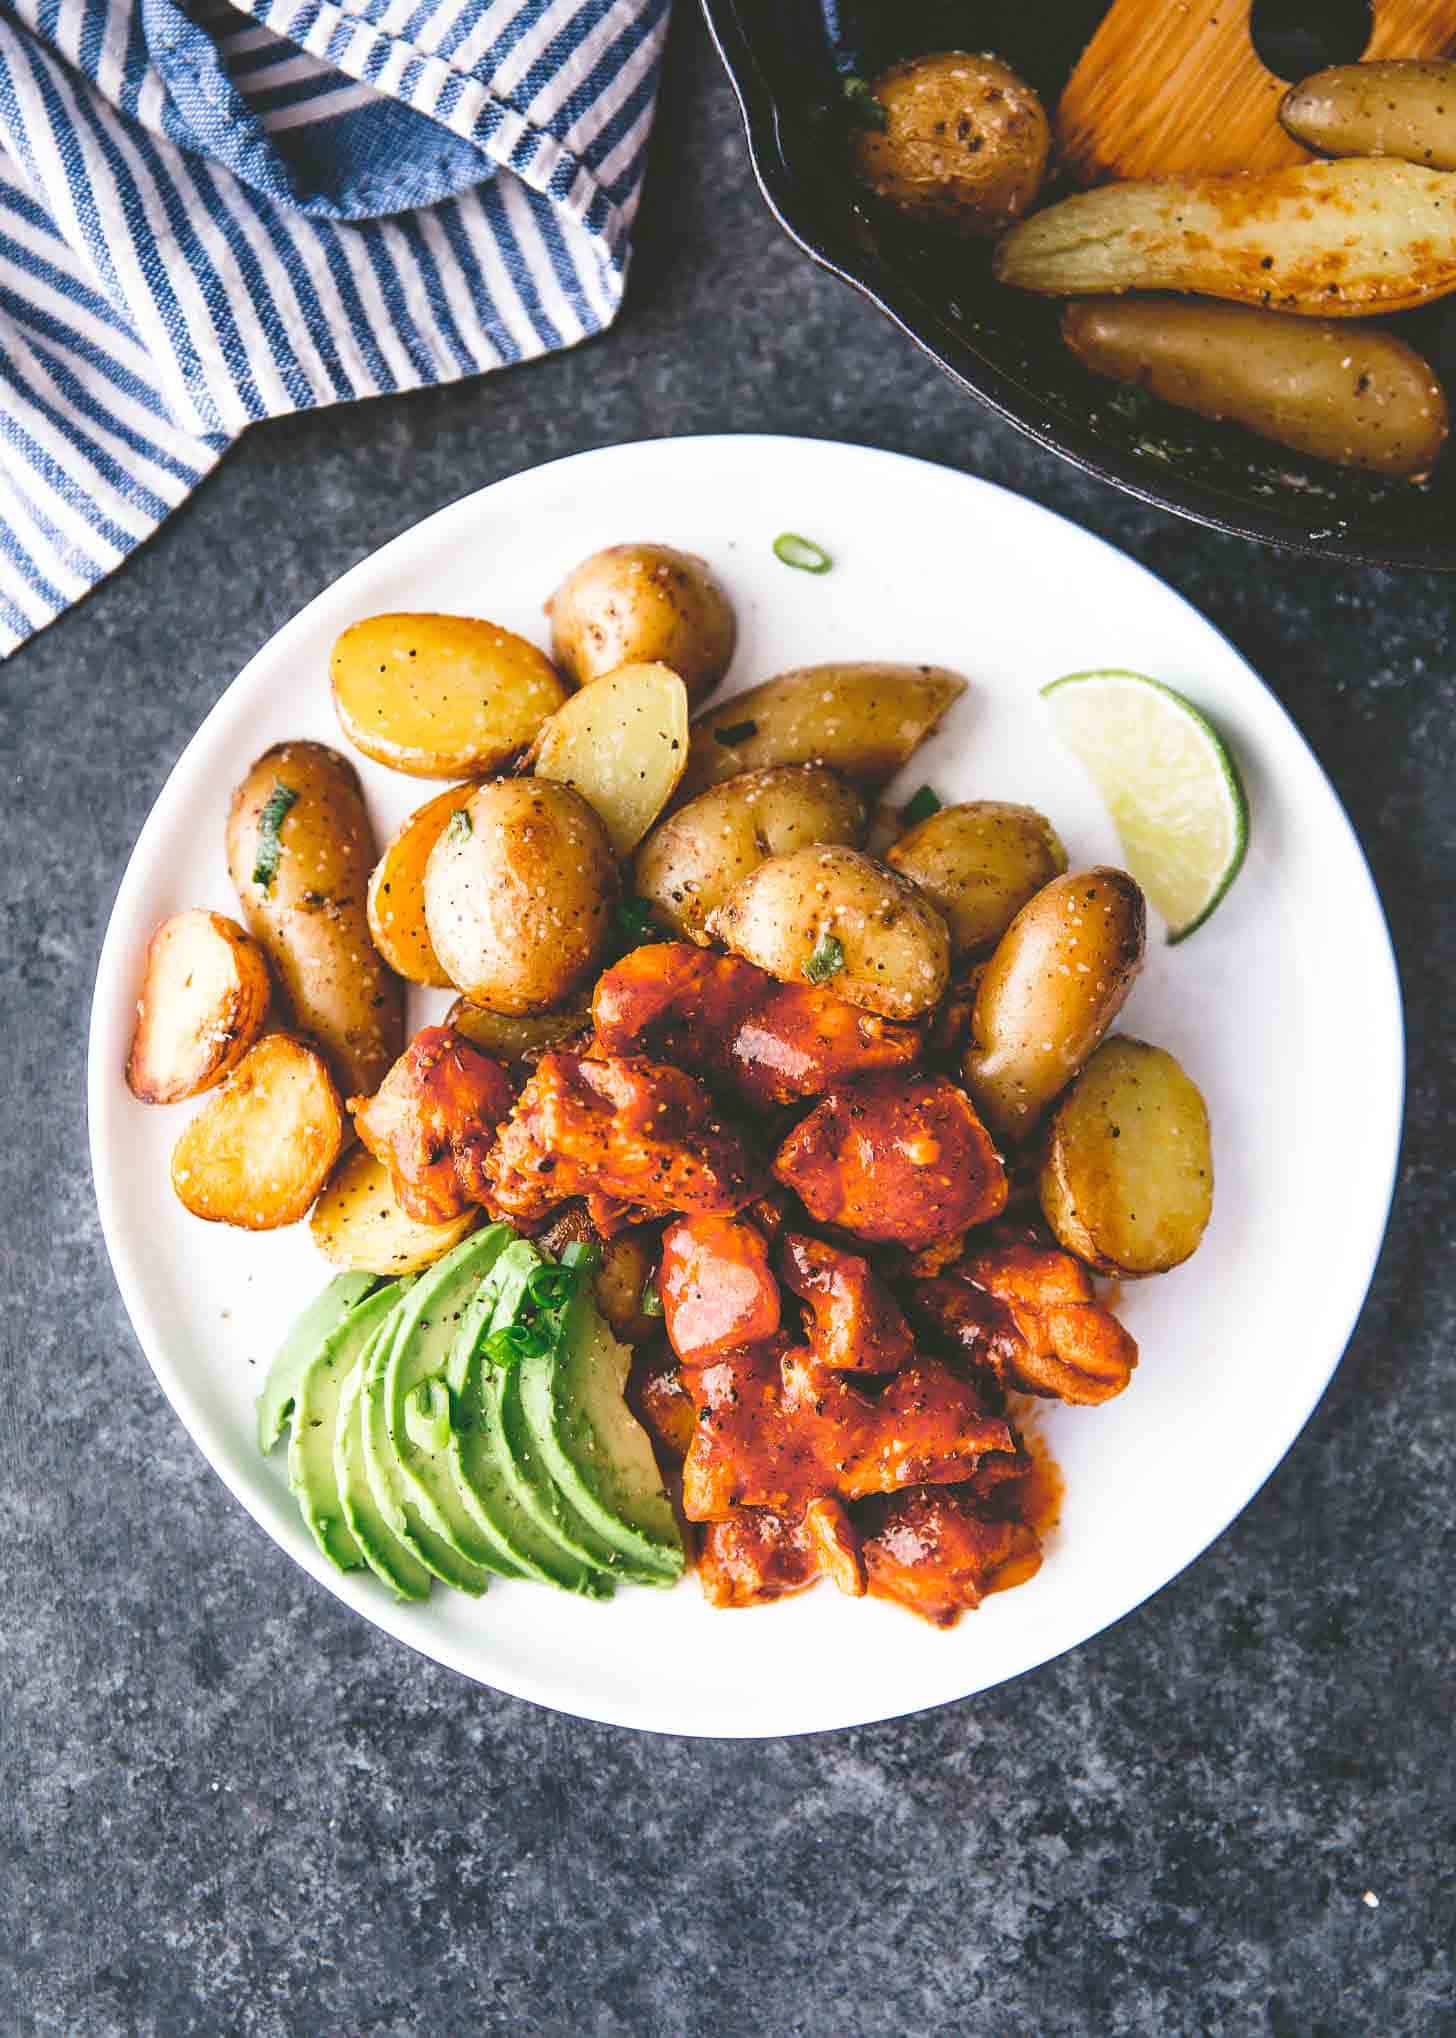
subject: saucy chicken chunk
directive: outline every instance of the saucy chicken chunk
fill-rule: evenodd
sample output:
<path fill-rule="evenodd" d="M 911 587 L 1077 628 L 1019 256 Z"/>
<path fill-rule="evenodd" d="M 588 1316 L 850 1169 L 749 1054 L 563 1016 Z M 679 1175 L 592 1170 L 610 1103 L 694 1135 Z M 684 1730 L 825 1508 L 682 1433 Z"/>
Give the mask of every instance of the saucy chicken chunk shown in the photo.
<path fill-rule="evenodd" d="M 811 1320 L 807 1333 L 811 1352 L 818 1363 L 838 1371 L 856 1371 L 874 1374 L 893 1372 L 910 1361 L 914 1351 L 909 1327 L 895 1300 L 864 1259 L 809 1236 L 791 1235 L 784 1240 L 783 1259 L 785 1284 L 807 1305 Z"/>
<path fill-rule="evenodd" d="M 556 1050 L 542 1057 L 486 1163 L 493 1208 L 525 1222 L 537 1222 L 567 1197 L 584 1196 L 597 1231 L 608 1238 L 637 1221 L 678 1212 L 731 1211 L 754 1199 L 763 1178 L 739 1134 L 723 1124 L 701 1084 L 679 1069 L 644 1059 L 596 1058 Z"/>
<path fill-rule="evenodd" d="M 701 1365 L 728 1351 L 772 1339 L 779 1330 L 781 1303 L 779 1286 L 769 1266 L 768 1245 L 761 1231 L 745 1218 L 709 1214 L 678 1220 L 664 1233 L 659 1285 L 665 1327 L 674 1351 L 685 1364 Z"/>
<path fill-rule="evenodd" d="M 1007 1200 L 1007 1177 L 994 1145 L 963 1091 L 944 1077 L 880 1075 L 828 1094 L 783 1142 L 773 1166 L 776 1177 L 797 1194 L 812 1217 L 870 1242 L 895 1243 L 916 1251 L 939 1245 L 1000 1214 Z"/>
<path fill-rule="evenodd" d="M 865 1537 L 861 1550 L 870 1595 L 897 1601 L 937 1626 L 949 1628 L 1000 1584 L 1023 1583 L 1040 1565 L 1040 1550 L 1035 1530 L 1022 1521 L 981 1510 L 969 1490 L 957 1486 L 919 1485 L 870 1501 L 857 1511 Z"/>
<path fill-rule="evenodd" d="M 909 1066 L 921 1052 L 922 1036 L 918 1026 L 886 1020 L 854 1006 L 816 985 L 782 983 L 750 962 L 681 943 L 642 946 L 602 975 L 593 1002 L 598 1038 L 609 1053 L 652 1053 L 702 1069 L 734 1086 L 751 1104 L 778 1105 L 812 1097 L 859 1075 Z"/>
<path fill-rule="evenodd" d="M 504 1070 L 447 1026 L 434 1026 L 419 1031 L 389 1071 L 375 1096 L 348 1100 L 361 1142 L 389 1172 L 396 1199 L 409 1216 L 423 1223 L 443 1223 L 490 1199 L 485 1165 L 499 1124 L 511 1110 L 514 1091 Z"/>
<path fill-rule="evenodd" d="M 1137 1342 L 1098 1300 L 1089 1271 L 1068 1252 L 1019 1241 L 994 1243 L 965 1256 L 949 1275 L 912 1284 L 909 1305 L 919 1324 L 950 1341 L 972 1366 L 1019 1391 L 1081 1405 L 1098 1405 L 1125 1390 L 1138 1359 Z"/>
<path fill-rule="evenodd" d="M 705 1597 L 715 1606 L 732 1607 L 762 1604 L 803 1591 L 825 1576 L 850 1597 L 862 1597 L 868 1585 L 860 1535 L 843 1506 L 830 1498 L 813 1501 L 800 1517 L 763 1509 L 740 1509 L 724 1520 L 708 1524 L 701 1532 L 699 1571 Z"/>

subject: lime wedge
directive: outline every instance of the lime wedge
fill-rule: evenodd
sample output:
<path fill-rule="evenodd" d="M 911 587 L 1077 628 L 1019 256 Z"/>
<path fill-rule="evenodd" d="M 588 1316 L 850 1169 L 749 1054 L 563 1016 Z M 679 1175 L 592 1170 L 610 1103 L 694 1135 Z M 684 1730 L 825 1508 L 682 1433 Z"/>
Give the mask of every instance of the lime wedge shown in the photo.
<path fill-rule="evenodd" d="M 1248 806 L 1236 765 L 1225 743 L 1197 708 L 1169 686 L 1130 671 L 1102 670 L 1069 675 L 1042 688 L 1060 737 L 1087 769 L 1102 795 L 1118 833 L 1128 868 L 1167 923 L 1169 943 L 1181 941 L 1210 917 L 1242 865 L 1248 837 Z"/>

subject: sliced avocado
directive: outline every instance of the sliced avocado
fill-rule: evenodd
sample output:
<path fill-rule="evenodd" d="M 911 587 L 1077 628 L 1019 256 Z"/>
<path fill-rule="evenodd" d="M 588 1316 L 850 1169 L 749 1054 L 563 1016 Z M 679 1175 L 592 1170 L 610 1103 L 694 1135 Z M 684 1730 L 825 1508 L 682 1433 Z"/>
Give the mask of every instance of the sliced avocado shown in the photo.
<path fill-rule="evenodd" d="M 464 1558 L 424 1520 L 419 1510 L 408 1506 L 405 1485 L 389 1435 L 384 1395 L 384 1382 L 394 1325 L 390 1333 L 371 1349 L 361 1391 L 360 1420 L 363 1464 L 376 1507 L 397 1539 L 417 1561 L 444 1583 L 475 1597 L 486 1591 L 490 1574 Z"/>
<path fill-rule="evenodd" d="M 516 1490 L 523 1505 L 541 1530 L 552 1534 L 582 1561 L 608 1575 L 643 1582 L 637 1567 L 585 1519 L 554 1479 L 539 1440 L 534 1433 L 522 1401 L 522 1375 L 531 1366 L 551 1366 L 551 1360 L 524 1360 L 510 1368 L 498 1385 L 497 1406 L 500 1428 L 516 1474 Z M 646 1582 L 660 1582 L 660 1574 L 652 1573 Z"/>
<path fill-rule="evenodd" d="M 365 1392 L 381 1394 L 397 1492 L 412 1530 L 419 1521 L 468 1563 L 509 1578 L 524 1575 L 497 1531 L 485 1529 L 465 1504 L 454 1482 L 449 1455 L 450 1419 L 444 1414 L 437 1439 L 428 1425 L 411 1419 L 410 1400 L 422 1389 L 438 1391 L 440 1401 L 448 1406 L 450 1389 L 444 1377 L 454 1340 L 480 1282 L 514 1235 L 506 1225 L 495 1225 L 464 1240 L 421 1277 L 395 1322 L 377 1386 L 372 1379 Z"/>
<path fill-rule="evenodd" d="M 357 1568 L 364 1560 L 345 1518 L 334 1467 L 334 1443 L 341 1392 L 361 1353 L 392 1314 L 409 1282 L 404 1280 L 377 1289 L 355 1307 L 317 1346 L 311 1361 L 297 1382 L 288 1460 L 289 1482 L 305 1522 L 326 1556 L 342 1569 Z"/>
<path fill-rule="evenodd" d="M 428 1598 L 432 1575 L 396 1537 L 375 1502 L 366 1467 L 363 1448 L 363 1383 L 372 1348 L 382 1334 L 378 1331 L 346 1380 L 340 1398 L 334 1445 L 334 1469 L 347 1524 L 369 1568 L 402 1599 L 417 1600 Z"/>
<path fill-rule="evenodd" d="M 564 1344 L 555 1358 L 527 1358 L 518 1369 L 518 1398 L 534 1442 L 554 1482 L 580 1518 L 625 1559 L 634 1579 L 669 1586 L 683 1574 L 685 1558 L 680 1532 L 648 1438 L 628 1407 L 624 1396 L 631 1351 L 613 1337 L 584 1284 L 571 1305 Z"/>
<path fill-rule="evenodd" d="M 271 1363 L 256 1404 L 258 1444 L 264 1456 L 270 1453 L 280 1441 L 303 1377 L 324 1342 L 378 1284 L 379 1277 L 370 1273 L 347 1272 L 336 1275 L 295 1321 Z"/>
<path fill-rule="evenodd" d="M 500 1395 L 505 1375 L 482 1358 L 480 1347 L 492 1329 L 513 1318 L 530 1272 L 542 1261 L 533 1248 L 521 1241 L 502 1253 L 466 1311 L 450 1353 L 446 1375 L 452 1398 L 453 1429 L 448 1449 L 452 1473 L 462 1502 L 481 1526 L 503 1539 L 526 1576 L 584 1596 L 608 1597 L 613 1589 L 609 1576 L 575 1554 L 552 1530 L 542 1527 L 520 1496 L 518 1471 L 504 1438 L 500 1417 Z"/>

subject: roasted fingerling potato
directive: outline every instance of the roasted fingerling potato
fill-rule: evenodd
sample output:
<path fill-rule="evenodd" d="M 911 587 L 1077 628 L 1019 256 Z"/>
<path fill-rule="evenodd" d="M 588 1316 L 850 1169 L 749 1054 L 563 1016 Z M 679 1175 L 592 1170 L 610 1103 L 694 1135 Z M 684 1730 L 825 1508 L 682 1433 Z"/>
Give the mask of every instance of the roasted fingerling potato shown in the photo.
<path fill-rule="evenodd" d="M 839 661 L 797 669 L 734 696 L 694 723 L 688 767 L 678 793 L 681 800 L 745 772 L 787 764 L 820 764 L 859 785 L 875 789 L 887 784 L 967 689 L 965 678 L 942 667 L 873 661 Z"/>
<path fill-rule="evenodd" d="M 1330 67 L 1291 87 L 1280 103 L 1279 120 L 1288 133 L 1305 146 L 1326 156 L 1393 157 L 1437 171 L 1456 171 L 1456 62 L 1388 59 Z"/>
<path fill-rule="evenodd" d="M 766 859 L 817 843 L 857 844 L 862 838 L 866 818 L 864 798 L 842 778 L 821 766 L 792 765 L 744 773 L 702 793 L 657 824 L 640 847 L 635 864 L 635 891 L 655 906 L 658 918 L 676 933 L 706 946 L 709 940 L 707 920 L 740 880 Z"/>
<path fill-rule="evenodd" d="M 567 1002 L 601 958 L 610 930 L 610 909 L 618 892 L 618 871 L 605 826 L 588 802 L 570 788 L 535 778 L 496 780 L 481 787 L 437 840 L 425 870 L 426 921 L 434 950 L 451 981 L 472 1003 L 506 1015 L 548 1011 Z"/>
<path fill-rule="evenodd" d="M 1300 318 L 1235 304 L 1155 296 L 1092 298 L 1068 304 L 1062 315 L 1062 337 L 1091 373 L 1146 389 L 1163 400 L 1217 421 L 1228 421 L 1314 458 L 1398 478 L 1422 479 L 1431 471 L 1449 432 L 1448 405 L 1439 381 L 1425 358 L 1393 334 L 1333 319 Z"/>
<path fill-rule="evenodd" d="M 764 860 L 741 881 L 709 918 L 709 931 L 733 952 L 786 982 L 818 982 L 848 1003 L 898 1021 L 916 1018 L 939 1003 L 949 976 L 950 942 L 946 924 L 929 900 L 902 876 L 856 849 L 831 845 L 808 847 Z"/>
<path fill-rule="evenodd" d="M 592 1031 L 592 1010 L 590 997 L 577 997 L 563 1007 L 538 1013 L 508 1014 L 487 1010 L 462 997 L 451 1006 L 443 1023 L 462 1035 L 483 1052 L 504 1063 L 517 1063 L 539 1052 L 564 1043 Z"/>
<path fill-rule="evenodd" d="M 1316 161 L 1258 174 L 1138 180 L 1111 184 L 1064 199 L 1016 225 L 996 246 L 995 275 L 1004 284 L 1053 296 L 1119 293 L 1130 290 L 1184 291 L 1302 315 L 1351 317 L 1412 309 L 1456 290 L 1456 189 L 1448 175 L 1388 157 Z"/>
<path fill-rule="evenodd" d="M 535 777 L 570 786 L 589 803 L 605 825 L 615 856 L 625 857 L 634 850 L 671 797 L 685 769 L 688 752 L 688 696 L 682 680 L 664 663 L 631 664 L 599 679 L 573 697 L 544 725 L 530 758 Z"/>
<path fill-rule="evenodd" d="M 424 874 L 431 850 L 454 814 L 467 804 L 476 787 L 469 784 L 442 792 L 412 814 L 388 844 L 371 874 L 367 896 L 368 923 L 373 943 L 390 968 L 407 981 L 429 987 L 446 988 L 451 983 L 432 947 L 424 913 Z"/>
<path fill-rule="evenodd" d="M 1147 910 L 1141 889 L 1125 870 L 1097 867 L 1055 877 L 1021 910 L 993 952 L 977 990 L 963 1075 L 979 1113 L 998 1138 L 1015 1144 L 1030 1135 L 1045 1110 L 1081 1069 L 1120 1011 L 1144 960 Z"/>
<path fill-rule="evenodd" d="M 405 774 L 434 779 L 480 779 L 498 771 L 532 744 L 546 718 L 563 704 L 569 691 L 543 652 L 522 637 L 480 618 L 427 613 L 390 613 L 361 620 L 342 632 L 331 655 L 331 678 L 335 707 L 344 734 L 367 758 Z"/>
<path fill-rule="evenodd" d="M 369 1094 L 376 1088 L 403 1045 L 403 991 L 399 980 L 386 966 L 371 938 L 366 900 L 377 851 L 357 774 L 347 759 L 321 743 L 293 742 L 275 746 L 259 758 L 234 793 L 226 830 L 227 864 L 250 932 L 266 952 L 290 1008 L 293 1024 L 319 1042 L 345 1094 Z"/>
<path fill-rule="evenodd" d="M 406 1213 L 396 1198 L 388 1169 L 365 1147 L 357 1144 L 337 1165 L 310 1216 L 310 1233 L 323 1256 L 340 1268 L 396 1278 L 421 1271 L 448 1252 L 480 1222 L 484 1212 L 476 1206 L 442 1223 L 424 1223 Z"/>
<path fill-rule="evenodd" d="M 1059 1243 L 1102 1274 L 1137 1279 L 1166 1271 L 1189 1259 L 1201 1241 L 1213 1209 L 1213 1160 L 1208 1113 L 1200 1091 L 1170 1053 L 1128 1035 L 1105 1039 L 1061 1099 L 1051 1117 L 1038 1186 L 1043 1215 Z"/>
<path fill-rule="evenodd" d="M 726 592 L 703 558 L 659 543 L 623 543 L 596 552 L 573 569 L 548 603 L 555 661 L 579 686 L 586 686 L 625 665 L 662 663 L 680 676 L 694 705 L 713 691 L 729 668 L 736 641 L 736 618 Z"/>
<path fill-rule="evenodd" d="M 998 940 L 1030 897 L 1067 867 L 1066 854 L 1048 819 L 1028 806 L 984 799 L 943 807 L 900 836 L 886 854 L 885 861 L 917 886 L 939 911 L 949 927 L 953 956 L 958 960 L 974 955 Z"/>
<path fill-rule="evenodd" d="M 265 1035 L 211 1095 L 180 1136 L 171 1158 L 173 1191 L 190 1213 L 202 1219 L 256 1231 L 276 1229 L 300 1221 L 319 1195 L 341 1150 L 346 1125 L 340 1095 L 321 1054 L 309 1043 L 283 1032 Z"/>
<path fill-rule="evenodd" d="M 193 1097 L 213 1087 L 238 1065 L 263 1031 L 270 1005 L 271 983 L 264 953 L 236 922 L 222 915 L 199 909 L 172 914 L 157 927 L 148 945 L 126 1073 L 131 1093 L 144 1103 L 166 1104 Z"/>
<path fill-rule="evenodd" d="M 871 90 L 883 113 L 883 124 L 867 125 L 854 136 L 853 153 L 859 176 L 879 198 L 920 222 L 944 225 L 967 237 L 995 236 L 1024 214 L 1036 196 L 1045 174 L 1052 139 L 1046 113 L 1038 96 L 1011 68 L 994 56 L 952 51 L 914 57 L 895 65 L 874 80 Z"/>

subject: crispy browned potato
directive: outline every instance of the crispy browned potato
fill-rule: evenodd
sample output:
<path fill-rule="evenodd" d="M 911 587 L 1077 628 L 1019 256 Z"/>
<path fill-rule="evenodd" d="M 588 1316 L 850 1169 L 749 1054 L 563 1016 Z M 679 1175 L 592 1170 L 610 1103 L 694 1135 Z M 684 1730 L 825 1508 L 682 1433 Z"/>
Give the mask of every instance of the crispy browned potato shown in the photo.
<path fill-rule="evenodd" d="M 1377 60 L 1327 68 L 1293 86 L 1280 102 L 1279 119 L 1287 131 L 1307 147 L 1328 156 L 1395 157 L 1439 171 L 1456 170 L 1456 61 Z"/>
<path fill-rule="evenodd" d="M 1076 1075 L 1117 1016 L 1143 963 L 1147 911 L 1141 889 L 1126 871 L 1099 867 L 1061 875 L 1042 888 L 1017 916 L 993 952 L 978 987 L 972 1017 L 971 1042 L 962 1065 L 966 1084 L 984 1121 L 1000 1139 L 1016 1142 L 1030 1134 L 1045 1109 Z"/>
<path fill-rule="evenodd" d="M 258 759 L 233 796 L 227 827 L 227 864 L 249 928 L 269 957 L 299 1029 L 317 1039 L 345 1094 L 372 1094 L 403 1045 L 403 992 L 399 980 L 386 967 L 370 937 L 365 899 L 377 851 L 357 775 L 346 759 L 325 745 L 298 741 L 275 746 Z"/>
<path fill-rule="evenodd" d="M 1154 296 L 1092 298 L 1064 308 L 1061 330 L 1070 348 L 1091 372 L 1148 389 L 1166 401 L 1216 420 L 1227 420 L 1312 457 L 1397 477 L 1419 479 L 1429 473 L 1445 442 L 1449 421 L 1445 394 L 1427 360 L 1393 334 L 1334 319 L 1301 318 L 1230 303 Z"/>
<path fill-rule="evenodd" d="M 817 844 L 764 860 L 741 880 L 709 919 L 710 932 L 735 953 L 786 982 L 819 982 L 846 1002 L 895 1020 L 911 1020 L 934 1007 L 945 991 L 949 970 L 949 938 L 945 923 L 932 904 L 910 882 L 857 849 Z"/>
<path fill-rule="evenodd" d="M 592 1030 L 592 999 L 583 996 L 556 1010 L 519 1014 L 498 1013 L 478 1006 L 461 996 L 450 1008 L 443 1023 L 459 1032 L 480 1050 L 503 1062 L 517 1062 L 536 1052 L 560 1044 Z"/>
<path fill-rule="evenodd" d="M 1414 308 L 1456 289 L 1456 189 L 1447 175 L 1390 158 L 1327 160 L 1244 176 L 1182 177 L 1111 184 L 1063 200 L 1012 228 L 996 249 L 995 273 L 1003 283 L 1053 296 L 1117 293 L 1129 290 L 1186 291 L 1304 315 L 1347 317 Z"/>
<path fill-rule="evenodd" d="M 160 924 L 149 941 L 126 1075 L 131 1092 L 143 1103 L 174 1103 L 210 1089 L 236 1066 L 264 1030 L 272 990 L 266 961 L 259 946 L 232 919 L 197 908 L 170 916 Z"/>
<path fill-rule="evenodd" d="M 401 772 L 429 779 L 480 778 L 498 770 L 532 743 L 544 720 L 564 702 L 568 690 L 544 654 L 523 638 L 481 618 L 409 613 L 377 615 L 350 626 L 337 640 L 330 664 L 335 707 L 345 734 L 367 757 Z"/>
<path fill-rule="evenodd" d="M 447 988 L 451 982 L 435 954 L 426 923 L 424 904 L 424 875 L 430 852 L 453 815 L 467 804 L 475 788 L 469 785 L 447 789 L 414 812 L 386 847 L 370 878 L 367 897 L 368 922 L 373 943 L 391 969 L 408 981 L 437 988 Z"/>
<path fill-rule="evenodd" d="M 659 918 L 678 934 L 707 945 L 707 916 L 722 903 L 737 882 L 767 858 L 815 843 L 857 844 L 863 833 L 866 806 L 860 794 L 833 772 L 820 767 L 794 765 L 744 773 L 707 790 L 660 822 L 643 843 L 634 868 L 637 893 L 654 904 Z"/>
<path fill-rule="evenodd" d="M 968 687 L 965 678 L 936 666 L 853 660 L 799 668 L 732 697 L 694 723 L 688 767 L 678 793 L 682 800 L 747 771 L 788 764 L 823 764 L 857 784 L 877 789 L 889 781 Z"/>
<path fill-rule="evenodd" d="M 703 558 L 654 542 L 613 545 L 588 557 L 569 574 L 549 603 L 554 655 L 561 668 L 583 687 L 626 664 L 663 663 L 680 676 L 694 704 L 709 695 L 726 673 L 736 642 L 736 622 L 730 600 Z"/>
<path fill-rule="evenodd" d="M 997 941 L 1020 910 L 1040 888 L 1066 869 L 1066 853 L 1047 819 L 1031 807 L 996 801 L 974 801 L 942 808 L 901 835 L 884 859 L 923 892 L 940 911 L 950 931 L 953 956 L 963 959 Z"/>
<path fill-rule="evenodd" d="M 688 696 L 682 680 L 665 665 L 640 663 L 622 667 L 574 695 L 544 726 L 530 757 L 535 776 L 572 787 L 587 800 L 602 821 L 618 858 L 630 855 L 670 799 L 685 769 L 688 751 Z"/>
<path fill-rule="evenodd" d="M 953 51 L 909 58 L 879 76 L 871 89 L 884 114 L 884 126 L 867 126 L 855 137 L 854 154 L 859 174 L 879 197 L 919 220 L 944 224 L 969 237 L 999 234 L 1029 208 L 1044 178 L 1051 140 L 1048 120 L 1038 95 L 997 57 Z"/>
<path fill-rule="evenodd" d="M 433 947 L 451 980 L 472 1003 L 509 1015 L 549 1011 L 567 1002 L 600 959 L 610 931 L 610 909 L 618 890 L 618 870 L 604 825 L 587 801 L 569 788 L 531 777 L 495 781 L 478 788 L 462 812 L 463 827 L 452 824 L 438 839 L 427 863 L 425 885 L 426 918 Z"/>
<path fill-rule="evenodd" d="M 325 1257 L 340 1268 L 397 1277 L 419 1271 L 444 1255 L 479 1223 L 484 1212 L 476 1206 L 441 1224 L 422 1223 L 405 1212 L 395 1197 L 388 1169 L 360 1144 L 343 1157 L 315 1205 L 310 1220 L 311 1235 Z"/>
<path fill-rule="evenodd" d="M 1209 1118 L 1202 1094 L 1170 1053 L 1133 1038 L 1119 1035 L 1103 1042 L 1061 1099 L 1052 1115 L 1039 1184 L 1042 1211 L 1060 1245 L 1103 1273 L 1132 1279 L 1165 1271 L 1188 1259 L 1200 1243 L 1212 1211 L 1213 1165 Z"/>
<path fill-rule="evenodd" d="M 302 1220 L 322 1189 L 340 1152 L 346 1126 L 340 1097 L 322 1056 L 312 1045 L 285 1033 L 265 1034 L 202 1107 L 183 1132 L 173 1152 L 170 1177 L 179 1200 L 196 1217 L 250 1230 L 271 1230 Z"/>

